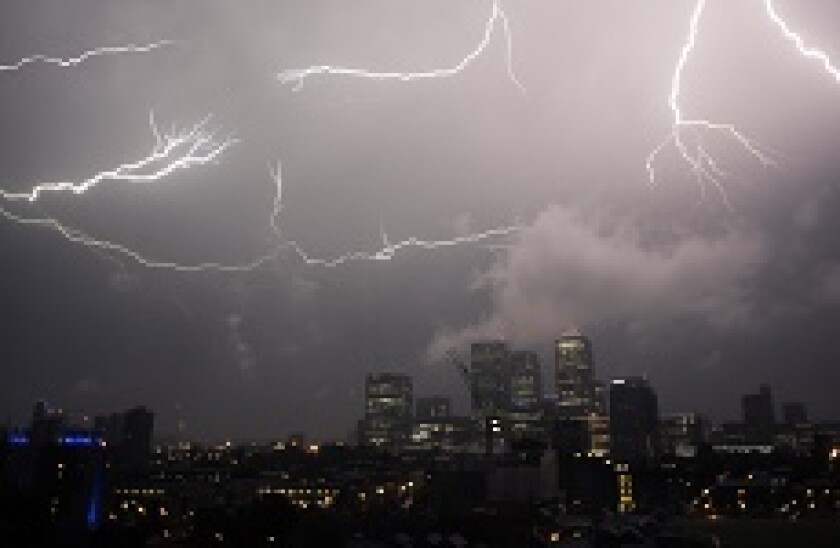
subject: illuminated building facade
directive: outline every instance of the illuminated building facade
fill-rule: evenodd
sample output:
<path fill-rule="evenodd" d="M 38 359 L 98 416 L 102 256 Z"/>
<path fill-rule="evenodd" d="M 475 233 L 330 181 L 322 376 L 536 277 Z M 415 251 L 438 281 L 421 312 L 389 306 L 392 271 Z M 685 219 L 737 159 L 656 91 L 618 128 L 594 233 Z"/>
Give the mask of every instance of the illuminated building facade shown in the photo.
<path fill-rule="evenodd" d="M 568 332 L 555 342 L 555 373 L 556 389 L 558 396 L 558 405 L 561 411 L 561 415 L 569 417 L 583 417 L 600 408 L 595 396 L 594 370 L 592 346 L 588 338 L 577 332 Z"/>
<path fill-rule="evenodd" d="M 519 350 L 509 352 L 510 370 L 510 392 L 511 402 L 514 407 L 536 407 L 541 403 L 542 391 L 542 381 L 540 361 L 536 352 Z"/>
<path fill-rule="evenodd" d="M 496 451 L 511 441 L 525 439 L 539 440 L 545 435 L 542 399 L 542 377 L 539 357 L 535 352 L 511 350 L 505 342 L 492 341 L 471 344 L 470 377 L 472 394 L 473 416 L 484 433 L 485 445 Z"/>
<path fill-rule="evenodd" d="M 605 456 L 609 450 L 609 420 L 606 414 L 605 395 L 604 385 L 594 379 L 594 356 L 591 342 L 587 337 L 576 331 L 569 331 L 555 341 L 555 381 L 557 396 L 556 416 L 558 420 L 580 422 L 586 435 L 579 446 L 574 448 L 575 452 L 590 454 L 594 456 Z"/>
<path fill-rule="evenodd" d="M 360 445 L 392 451 L 398 451 L 404 447 L 409 438 L 413 404 L 413 391 L 412 380 L 409 376 L 398 374 L 383 373 L 379 374 L 370 374 L 366 377 L 365 394 L 365 415 L 359 426 Z"/>
<path fill-rule="evenodd" d="M 454 452 L 464 448 L 467 444 L 472 422 L 467 417 L 454 417 L 451 413 L 451 403 L 449 398 L 438 396 L 417 398 L 415 416 L 411 428 L 409 449 L 423 451 L 431 451 Z"/>
<path fill-rule="evenodd" d="M 510 390 L 510 380 L 511 376 L 509 356 L 509 349 L 506 343 L 497 341 L 475 343 L 471 344 L 470 363 L 470 374 L 473 414 L 478 419 L 501 416 L 509 408 L 511 399 Z"/>
<path fill-rule="evenodd" d="M 546 433 L 544 417 L 544 407 L 542 403 L 542 380 L 540 360 L 536 352 L 517 350 L 509 353 L 510 371 L 510 393 L 511 399 L 507 414 L 508 429 L 512 440 L 522 439 L 535 440 L 544 439 Z"/>

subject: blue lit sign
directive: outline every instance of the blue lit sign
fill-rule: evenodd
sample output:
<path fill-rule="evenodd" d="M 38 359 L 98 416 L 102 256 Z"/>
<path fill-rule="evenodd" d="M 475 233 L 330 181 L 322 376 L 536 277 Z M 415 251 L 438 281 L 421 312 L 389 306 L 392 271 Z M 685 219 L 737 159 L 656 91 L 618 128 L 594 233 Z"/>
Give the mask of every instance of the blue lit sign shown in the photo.
<path fill-rule="evenodd" d="M 59 440 L 62 445 L 69 446 L 88 447 L 97 446 L 101 443 L 99 439 L 89 435 L 65 435 Z"/>
<path fill-rule="evenodd" d="M 30 440 L 26 434 L 16 433 L 9 433 L 7 440 L 10 445 L 21 446 L 28 445 Z"/>

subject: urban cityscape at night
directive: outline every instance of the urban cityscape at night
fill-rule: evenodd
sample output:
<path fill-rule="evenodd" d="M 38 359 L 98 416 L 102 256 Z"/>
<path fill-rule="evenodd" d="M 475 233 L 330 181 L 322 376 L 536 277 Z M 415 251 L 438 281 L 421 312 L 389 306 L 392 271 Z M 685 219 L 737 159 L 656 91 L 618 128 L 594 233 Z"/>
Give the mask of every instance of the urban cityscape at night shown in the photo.
<path fill-rule="evenodd" d="M 103 416 L 74 416 L 40 401 L 35 404 L 30 424 L 7 429 L 2 454 L 4 516 L 13 517 L 6 534 L 18 545 L 73 542 L 117 546 L 681 546 L 714 547 L 744 524 L 742 543 L 765 533 L 755 527 L 778 527 L 781 544 L 802 537 L 811 547 L 840 533 L 840 422 L 811 421 L 803 402 L 776 402 L 767 384 L 741 398 L 742 416 L 737 422 L 713 423 L 696 411 L 660 414 L 656 389 L 644 376 L 597 380 L 592 340 L 578 332 L 570 332 L 555 340 L 554 389 L 549 396 L 538 354 L 497 341 L 472 343 L 468 358 L 450 352 L 449 361 L 462 375 L 470 401 L 470 415 L 455 416 L 449 397 L 415 394 L 411 376 L 385 372 L 369 373 L 364 380 L 364 407 L 350 440 L 315 443 L 304 432 L 268 442 L 228 441 L 210 444 L 184 439 L 161 443 L 154 442 L 154 414 L 143 406 Z"/>
<path fill-rule="evenodd" d="M 32 0 L 6 1 L 0 11 L 0 548 L 90 547 L 607 548 L 840 548 L 840 2 L 789 0 Z"/>

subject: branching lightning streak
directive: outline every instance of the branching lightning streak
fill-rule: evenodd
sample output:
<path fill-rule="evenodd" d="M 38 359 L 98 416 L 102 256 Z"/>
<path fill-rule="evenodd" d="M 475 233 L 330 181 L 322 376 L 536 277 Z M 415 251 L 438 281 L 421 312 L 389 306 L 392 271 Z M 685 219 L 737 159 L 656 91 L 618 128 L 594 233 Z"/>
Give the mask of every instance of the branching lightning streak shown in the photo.
<path fill-rule="evenodd" d="M 664 140 L 648 156 L 646 166 L 651 187 L 656 186 L 656 173 L 654 165 L 658 156 L 668 145 L 673 144 L 684 161 L 689 165 L 696 176 L 703 193 L 706 182 L 711 183 L 717 190 L 724 204 L 731 209 L 731 205 L 720 181 L 724 174 L 707 150 L 700 143 L 699 133 L 702 129 L 725 133 L 739 143 L 765 166 L 775 165 L 774 160 L 762 152 L 757 144 L 740 132 L 733 124 L 712 122 L 707 120 L 685 118 L 679 103 L 682 86 L 682 78 L 685 67 L 696 45 L 700 22 L 707 0 L 698 0 L 692 14 L 688 38 L 681 51 L 673 77 L 668 103 L 674 117 L 673 126 Z M 694 130 L 698 137 L 698 144 L 693 155 L 683 139 L 683 130 Z"/>
<path fill-rule="evenodd" d="M 50 64 L 65 68 L 69 68 L 77 66 L 92 58 L 96 57 L 130 53 L 147 53 L 157 49 L 176 44 L 176 41 L 164 40 L 158 42 L 142 45 L 131 44 L 123 46 L 116 46 L 102 47 L 89 50 L 76 57 L 66 58 L 55 57 L 39 54 L 34 55 L 23 58 L 13 64 L 5 65 L 0 65 L 0 72 L 9 71 L 17 71 L 28 65 L 38 63 Z"/>
<path fill-rule="evenodd" d="M 471 243 L 476 243 L 489 239 L 511 235 L 519 231 L 519 226 L 507 226 L 445 240 L 425 240 L 413 237 L 392 244 L 385 242 L 381 249 L 373 251 L 352 251 L 333 258 L 319 258 L 311 256 L 297 241 L 282 241 L 275 245 L 266 253 L 247 263 L 235 264 L 226 264 L 215 262 L 205 262 L 193 264 L 182 264 L 175 262 L 152 260 L 137 251 L 119 243 L 93 237 L 77 229 L 69 227 L 54 218 L 27 218 L 12 212 L 0 206 L 0 216 L 19 224 L 46 228 L 56 231 L 68 241 L 88 247 L 114 252 L 127 257 L 148 268 L 174 271 L 187 273 L 194 272 L 224 272 L 235 273 L 249 272 L 259 269 L 278 257 L 286 250 L 291 250 L 307 266 L 334 268 L 350 262 L 367 261 L 389 261 L 400 251 L 411 248 L 431 250 Z M 279 217 L 283 210 L 281 167 L 278 163 L 276 170 L 272 170 L 272 175 L 276 188 L 276 192 L 269 224 L 275 235 L 280 238 Z"/>
<path fill-rule="evenodd" d="M 795 44 L 800 53 L 804 56 L 821 62 L 826 72 L 840 84 L 840 69 L 833 65 L 828 55 L 824 52 L 818 49 L 812 48 L 806 45 L 803 38 L 792 30 L 787 23 L 783 20 L 774 7 L 772 0 L 765 0 L 765 6 L 769 17 L 781 30 L 784 36 Z"/>
<path fill-rule="evenodd" d="M 0 197 L 10 201 L 26 200 L 32 202 L 36 201 L 46 192 L 70 192 L 74 194 L 82 194 L 105 181 L 116 181 L 134 183 L 152 183 L 157 182 L 178 170 L 184 170 L 196 166 L 212 163 L 231 146 L 237 143 L 237 139 L 229 138 L 217 143 L 212 132 L 206 130 L 212 117 L 208 116 L 185 131 L 161 134 L 155 123 L 153 113 L 150 113 L 150 124 L 156 139 L 156 143 L 152 151 L 145 157 L 135 162 L 123 164 L 114 169 L 103 171 L 81 182 L 53 182 L 39 183 L 27 192 L 12 192 L 0 189 Z M 160 166 L 152 171 L 143 172 L 154 166 Z"/>
<path fill-rule="evenodd" d="M 517 77 L 513 68 L 513 49 L 512 36 L 507 16 L 498 3 L 494 1 L 491 15 L 486 24 L 484 35 L 477 47 L 453 67 L 419 72 L 382 72 L 328 65 L 318 65 L 303 69 L 296 69 L 283 71 L 277 76 L 281 84 L 295 83 L 293 88 L 296 92 L 301 89 L 305 79 L 311 76 L 324 74 L 357 77 L 378 80 L 396 80 L 406 82 L 425 79 L 442 78 L 451 77 L 463 71 L 477 58 L 481 55 L 490 43 L 498 25 L 500 23 L 506 42 L 506 68 L 509 79 L 524 93 L 525 88 Z"/>
<path fill-rule="evenodd" d="M 36 202 L 44 192 L 70 192 L 77 195 L 82 194 L 101 183 L 109 180 L 133 183 L 151 183 L 158 182 L 175 171 L 212 163 L 224 152 L 239 141 L 229 137 L 220 142 L 216 141 L 212 132 L 206 129 L 212 117 L 207 117 L 184 131 L 172 130 L 165 134 L 161 133 L 154 121 L 154 116 L 150 112 L 150 125 L 157 142 L 151 152 L 139 161 L 124 164 L 115 169 L 101 172 L 83 182 L 40 183 L 27 192 L 10 192 L 0 189 L 0 197 L 10 202 L 17 201 Z M 97 239 L 54 218 L 34 218 L 26 217 L 0 206 L 0 216 L 22 225 L 48 228 L 57 232 L 70 242 L 93 248 L 116 252 L 129 257 L 147 266 L 162 268 L 181 268 L 175 263 L 151 262 L 144 258 L 140 253 L 125 246 L 107 240 Z M 195 270 L 221 266 L 209 263 L 188 270 Z M 143 172 L 153 166 L 160 166 L 152 171 Z"/>
<path fill-rule="evenodd" d="M 266 262 L 277 255 L 278 251 L 289 249 L 293 251 L 305 265 L 332 268 L 354 261 L 389 261 L 400 251 L 410 248 L 416 248 L 430 250 L 456 246 L 471 243 L 477 243 L 488 239 L 509 236 L 519 231 L 520 227 L 515 225 L 510 225 L 491 229 L 483 232 L 460 236 L 446 240 L 425 240 L 413 237 L 391 244 L 382 226 L 380 230 L 383 244 L 379 250 L 371 251 L 352 251 L 336 257 L 327 259 L 312 257 L 297 241 L 291 240 L 282 242 L 279 246 L 278 250 L 265 256 L 260 260 L 259 264 Z M 274 203 L 270 221 L 270 225 L 274 233 L 280 237 L 279 218 L 283 208 L 282 197 L 282 174 L 280 163 L 271 173 L 276 187 Z"/>

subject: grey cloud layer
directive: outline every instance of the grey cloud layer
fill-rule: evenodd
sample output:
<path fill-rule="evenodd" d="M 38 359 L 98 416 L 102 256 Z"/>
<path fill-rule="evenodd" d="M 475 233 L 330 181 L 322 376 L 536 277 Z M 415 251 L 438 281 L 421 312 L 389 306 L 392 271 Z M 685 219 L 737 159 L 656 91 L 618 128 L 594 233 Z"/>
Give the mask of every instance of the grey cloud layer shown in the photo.
<path fill-rule="evenodd" d="M 526 343 L 549 340 L 566 327 L 590 328 L 605 321 L 652 327 L 683 318 L 699 318 L 715 329 L 745 328 L 755 321 L 755 292 L 751 285 L 768 256 L 761 235 L 740 229 L 732 229 L 715 236 L 688 235 L 662 245 L 646 243 L 638 224 L 629 219 L 603 219 L 558 206 L 551 206 L 523 231 L 515 246 L 474 280 L 473 289 L 487 292 L 494 306 L 490 316 L 459 331 L 444 330 L 432 344 L 432 353 L 477 337 L 502 337 Z"/>

